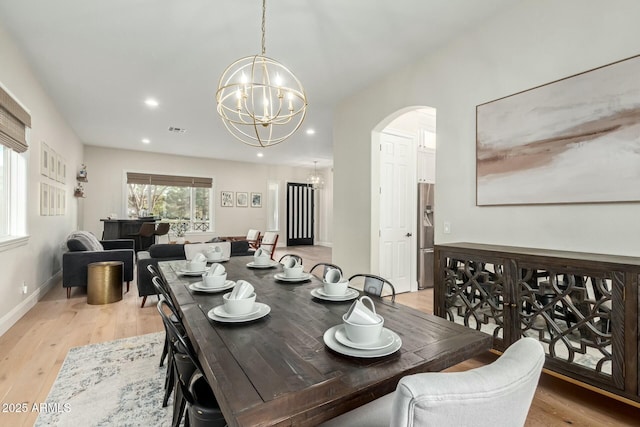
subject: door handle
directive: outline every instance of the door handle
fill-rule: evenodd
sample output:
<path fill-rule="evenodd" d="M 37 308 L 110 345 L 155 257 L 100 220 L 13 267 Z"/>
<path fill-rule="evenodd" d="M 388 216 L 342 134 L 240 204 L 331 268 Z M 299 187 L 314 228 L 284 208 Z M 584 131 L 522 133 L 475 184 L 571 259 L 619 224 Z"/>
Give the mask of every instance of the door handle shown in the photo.
<path fill-rule="evenodd" d="M 406 233 L 406 237 L 411 237 L 412 235 L 412 233 Z"/>

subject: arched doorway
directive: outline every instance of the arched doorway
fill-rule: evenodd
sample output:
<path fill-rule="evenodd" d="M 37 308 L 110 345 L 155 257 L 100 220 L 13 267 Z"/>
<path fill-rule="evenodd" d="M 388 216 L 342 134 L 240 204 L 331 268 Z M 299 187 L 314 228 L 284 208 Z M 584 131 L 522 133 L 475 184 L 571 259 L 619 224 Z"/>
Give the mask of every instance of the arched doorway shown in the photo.
<path fill-rule="evenodd" d="M 423 270 L 434 263 L 425 262 L 425 240 L 418 237 L 425 234 L 423 212 L 418 213 L 418 197 L 419 183 L 435 184 L 435 127 L 436 109 L 429 107 L 409 107 L 395 112 L 379 123 L 372 132 L 371 196 L 372 200 L 371 225 L 371 261 L 372 271 L 390 280 L 399 292 L 414 291 L 418 289 L 418 271 L 421 264 Z M 428 220 L 431 224 L 431 250 L 433 242 L 433 216 L 434 206 L 431 202 Z M 420 206 L 421 211 L 426 210 L 425 206 Z"/>

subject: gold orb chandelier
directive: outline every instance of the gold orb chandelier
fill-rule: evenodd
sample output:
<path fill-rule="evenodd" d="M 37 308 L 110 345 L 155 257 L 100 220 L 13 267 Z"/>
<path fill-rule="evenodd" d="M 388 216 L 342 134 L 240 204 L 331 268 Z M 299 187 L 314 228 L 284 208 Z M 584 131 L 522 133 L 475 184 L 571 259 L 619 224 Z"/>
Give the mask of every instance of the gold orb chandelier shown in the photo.
<path fill-rule="evenodd" d="M 262 54 L 242 58 L 234 62 L 225 69 L 219 81 L 216 94 L 217 110 L 227 130 L 236 138 L 246 144 L 257 147 L 266 147 L 278 144 L 288 138 L 299 129 L 306 115 L 307 101 L 304 89 L 300 82 L 289 69 L 275 60 L 265 56 L 265 30 L 266 0 L 263 0 L 262 15 Z"/>

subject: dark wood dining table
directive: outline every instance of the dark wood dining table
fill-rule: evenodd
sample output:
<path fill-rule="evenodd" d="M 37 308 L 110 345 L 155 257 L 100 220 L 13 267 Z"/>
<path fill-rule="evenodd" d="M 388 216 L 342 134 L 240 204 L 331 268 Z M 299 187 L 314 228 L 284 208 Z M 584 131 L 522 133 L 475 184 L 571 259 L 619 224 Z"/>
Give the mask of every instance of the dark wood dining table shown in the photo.
<path fill-rule="evenodd" d="M 223 304 L 223 292 L 212 294 L 191 291 L 189 285 L 203 279 L 177 274 L 185 268 L 185 261 L 159 262 L 160 270 L 169 283 L 188 336 L 193 344 L 207 379 L 218 401 L 229 426 L 314 426 L 393 391 L 403 376 L 420 372 L 439 371 L 487 351 L 491 348 L 492 337 L 488 335 L 385 299 L 374 298 L 376 310 L 384 319 L 384 326 L 402 337 L 402 348 L 386 357 L 362 358 L 346 356 L 328 348 L 323 341 L 325 331 L 342 322 L 342 315 L 347 312 L 352 302 L 331 302 L 315 298 L 309 293 L 323 284 L 315 277 L 301 283 L 279 282 L 273 276 L 283 271 L 280 265 L 267 269 L 247 268 L 253 257 L 232 257 L 225 265 L 228 280 L 246 280 L 254 286 L 258 302 L 266 304 L 272 309 L 265 317 L 246 323 L 219 323 L 207 317 L 209 310 Z"/>

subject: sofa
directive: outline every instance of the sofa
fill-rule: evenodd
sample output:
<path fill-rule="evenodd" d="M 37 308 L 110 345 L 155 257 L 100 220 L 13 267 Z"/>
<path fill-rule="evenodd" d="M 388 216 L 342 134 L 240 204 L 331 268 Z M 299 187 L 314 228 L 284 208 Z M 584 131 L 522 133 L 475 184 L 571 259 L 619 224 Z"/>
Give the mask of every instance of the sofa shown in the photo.
<path fill-rule="evenodd" d="M 138 294 L 142 298 L 141 308 L 143 308 L 149 295 L 156 295 L 158 294 L 151 280 L 153 277 L 146 267 L 149 265 L 153 265 L 157 268 L 159 261 L 182 260 L 189 259 L 196 253 L 212 246 L 220 246 L 223 250 L 223 257 L 236 256 L 246 256 L 254 254 L 249 248 L 249 242 L 245 241 L 235 241 L 233 242 L 212 242 L 192 244 L 155 244 L 150 247 L 148 251 L 144 251 L 138 252 L 137 271 L 137 280 Z"/>
<path fill-rule="evenodd" d="M 91 233 L 84 231 L 77 231 L 70 234 L 67 238 L 66 243 L 68 251 L 63 254 L 62 261 L 62 283 L 67 292 L 67 298 L 70 298 L 71 287 L 87 287 L 88 264 L 96 262 L 113 261 L 122 261 L 124 265 L 123 274 L 123 280 L 127 282 L 127 291 L 129 290 L 129 286 L 134 277 L 135 252 L 133 239 L 104 240 L 100 241 Z"/>

